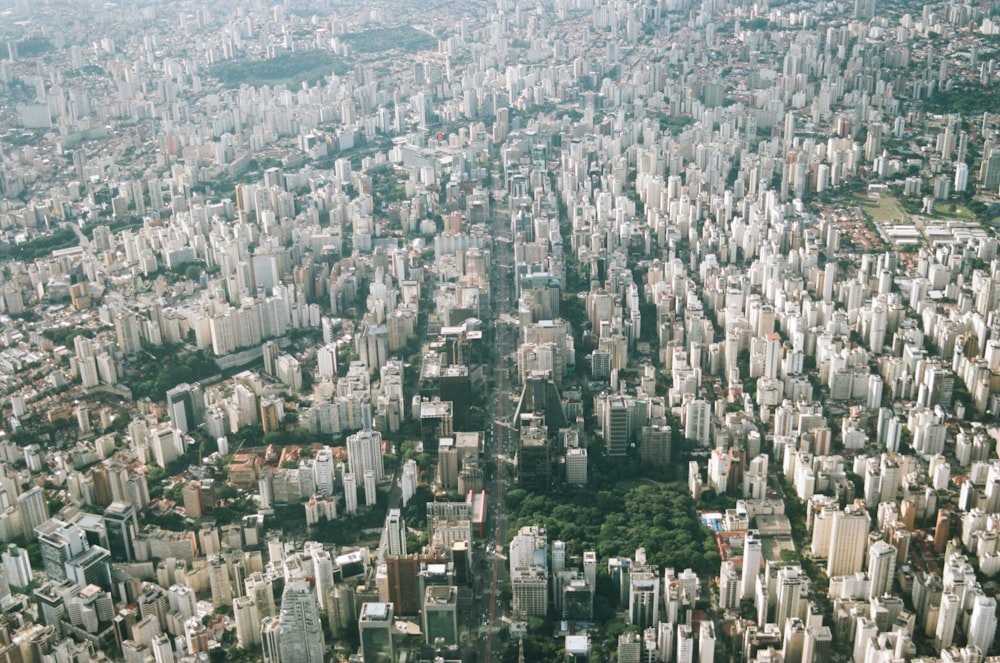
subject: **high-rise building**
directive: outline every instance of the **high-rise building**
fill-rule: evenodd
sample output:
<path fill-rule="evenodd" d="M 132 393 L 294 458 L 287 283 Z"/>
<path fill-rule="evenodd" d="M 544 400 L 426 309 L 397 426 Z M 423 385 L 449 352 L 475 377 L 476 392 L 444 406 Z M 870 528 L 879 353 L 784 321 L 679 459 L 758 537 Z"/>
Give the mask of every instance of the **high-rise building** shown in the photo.
<path fill-rule="evenodd" d="M 671 459 L 671 428 L 667 426 L 645 426 L 641 429 L 639 451 L 641 460 L 644 464 L 659 467 L 668 467 Z"/>
<path fill-rule="evenodd" d="M 961 610 L 961 601 L 958 595 L 951 592 L 945 592 L 941 597 L 935 634 L 934 646 L 939 651 L 946 649 L 952 645 L 959 614 Z"/>
<path fill-rule="evenodd" d="M 17 496 L 17 503 L 24 537 L 30 541 L 35 540 L 37 527 L 49 519 L 48 505 L 42 488 L 36 485 Z"/>
<path fill-rule="evenodd" d="M 676 663 L 693 663 L 694 651 L 694 641 L 692 628 L 690 625 L 681 623 L 677 627 L 677 632 L 676 643 L 677 647 L 676 658 Z"/>
<path fill-rule="evenodd" d="M 392 636 L 393 624 L 393 603 L 369 603 L 362 604 L 358 622 L 358 626 L 361 644 L 362 663 L 393 663 L 395 660 Z"/>
<path fill-rule="evenodd" d="M 46 521 L 36 527 L 35 532 L 38 541 L 40 554 L 44 571 L 49 580 L 60 580 L 67 579 L 65 565 L 72 558 L 87 550 L 89 543 L 84 532 L 76 525 L 54 518 Z"/>
<path fill-rule="evenodd" d="M 850 505 L 842 511 L 835 512 L 830 532 L 830 541 L 828 554 L 827 575 L 830 577 L 855 574 L 862 569 L 870 524 L 870 515 L 862 506 Z"/>
<path fill-rule="evenodd" d="M 643 628 L 656 627 L 659 622 L 659 602 L 661 581 L 657 573 L 650 567 L 635 567 L 629 577 L 629 588 L 628 615 L 629 623 Z"/>
<path fill-rule="evenodd" d="M 261 619 L 270 616 L 277 616 L 278 613 L 275 599 L 272 579 L 269 575 L 259 572 L 254 572 L 245 578 L 244 583 L 245 595 L 254 599 L 258 614 Z"/>
<path fill-rule="evenodd" d="M 878 540 L 869 547 L 868 554 L 869 599 L 878 598 L 891 591 L 894 579 L 897 553 L 896 547 L 882 540 Z"/>
<path fill-rule="evenodd" d="M 364 476 L 365 470 L 373 470 L 376 481 L 382 481 L 385 477 L 382 453 L 382 438 L 380 432 L 373 430 L 362 430 L 347 437 L 348 460 L 351 472 L 357 476 Z"/>
<path fill-rule="evenodd" d="M 762 555 L 762 547 L 759 531 L 755 530 L 748 530 L 744 536 L 744 548 L 743 552 L 740 599 L 750 599 L 755 596 L 757 579 L 759 572 Z"/>
<path fill-rule="evenodd" d="M 138 526 L 136 511 L 132 504 L 120 501 L 115 501 L 108 506 L 104 513 L 104 523 L 108 538 L 109 550 L 114 561 L 130 562 L 135 560 L 135 551 L 134 547 Z"/>
<path fill-rule="evenodd" d="M 180 383 L 166 392 L 167 408 L 173 428 L 185 433 L 195 429 L 202 420 L 204 409 L 202 390 L 197 384 L 193 386 L 187 383 Z"/>
<path fill-rule="evenodd" d="M 220 555 L 213 555 L 208 561 L 208 576 L 213 606 L 232 605 L 232 585 L 228 565 L 224 557 Z"/>
<path fill-rule="evenodd" d="M 375 474 L 373 470 L 365 470 L 363 477 L 363 490 L 365 497 L 365 505 L 370 507 L 375 505 L 377 501 L 377 490 Z"/>
<path fill-rule="evenodd" d="M 780 629 L 784 629 L 788 620 L 804 616 L 805 600 L 801 594 L 806 581 L 800 566 L 794 565 L 780 568 L 777 574 L 777 602 L 774 622 Z"/>
<path fill-rule="evenodd" d="M 280 621 L 281 625 L 280 648 L 282 662 L 323 663 L 325 655 L 325 640 L 320 620 L 316 598 L 309 584 L 301 579 L 286 583 L 282 598 Z"/>
<path fill-rule="evenodd" d="M 409 459 L 403 464 L 401 479 L 401 488 L 402 492 L 401 499 L 402 506 L 406 506 L 410 498 L 415 494 L 418 482 L 418 468 L 415 460 Z"/>
<path fill-rule="evenodd" d="M 253 598 L 249 596 L 235 598 L 233 603 L 234 621 L 236 622 L 237 642 L 239 646 L 245 649 L 249 649 L 261 643 L 260 628 L 260 622 L 256 604 Z"/>
<path fill-rule="evenodd" d="M 705 447 L 709 446 L 711 438 L 711 407 L 708 402 L 702 399 L 687 399 L 682 406 L 682 415 L 684 426 L 684 438 L 695 440 Z"/>
<path fill-rule="evenodd" d="M 642 659 L 642 639 L 639 633 L 631 632 L 620 634 L 618 641 L 618 659 L 619 663 L 641 663 Z"/>
<path fill-rule="evenodd" d="M 802 653 L 802 661 L 805 663 L 828 663 L 830 658 L 830 652 L 832 648 L 832 634 L 829 627 L 825 626 L 807 628 Z"/>
<path fill-rule="evenodd" d="M 806 634 L 806 628 L 804 622 L 798 618 L 787 619 L 784 629 L 784 638 L 782 650 L 783 663 L 812 663 L 804 661 L 803 654 L 805 648 Z"/>
<path fill-rule="evenodd" d="M 739 606 L 740 594 L 742 588 L 740 575 L 736 568 L 735 563 L 731 560 L 727 560 L 722 562 L 720 569 L 719 584 L 719 607 L 724 610 L 737 608 Z"/>
<path fill-rule="evenodd" d="M 31 566 L 27 551 L 14 544 L 10 544 L 2 551 L 2 562 L 9 582 L 14 585 L 20 587 L 26 586 L 33 580 L 33 570 Z"/>
<path fill-rule="evenodd" d="M 344 473 L 343 480 L 345 499 L 345 510 L 347 514 L 355 514 L 358 508 L 357 495 L 357 488 L 355 474 L 352 472 Z"/>
<path fill-rule="evenodd" d="M 529 490 L 540 491 L 547 491 L 551 482 L 551 461 L 547 427 L 543 425 L 521 426 L 518 439 L 517 458 L 517 478 L 519 487 Z"/>
<path fill-rule="evenodd" d="M 423 607 L 423 627 L 426 643 L 433 646 L 453 646 L 458 644 L 457 603 L 457 588 L 453 586 L 428 586 L 426 592 Z"/>
<path fill-rule="evenodd" d="M 280 618 L 276 616 L 268 616 L 261 619 L 260 629 L 261 641 L 263 652 L 263 659 L 264 663 L 283 663 L 281 651 L 281 625 Z"/>
<path fill-rule="evenodd" d="M 983 159 L 980 172 L 980 178 L 983 188 L 991 192 L 996 193 L 1000 187 L 1000 147 L 993 147 L 987 156 Z"/>
<path fill-rule="evenodd" d="M 714 622 L 710 620 L 704 620 L 700 622 L 699 641 L 698 649 L 699 663 L 714 663 L 716 636 Z"/>
<path fill-rule="evenodd" d="M 407 552 L 406 539 L 406 531 L 405 522 L 400 510 L 394 508 L 388 510 L 385 524 L 386 548 L 386 554 L 391 557 L 402 556 L 406 556 Z"/>
<path fill-rule="evenodd" d="M 317 451 L 313 464 L 314 481 L 317 492 L 326 496 L 332 496 L 334 487 L 334 468 L 332 452 L 329 447 L 325 446 Z"/>
<path fill-rule="evenodd" d="M 967 631 L 967 645 L 976 646 L 984 655 L 991 650 L 997 627 L 997 603 L 995 598 L 981 594 L 975 597 L 971 615 L 968 622 Z"/>
<path fill-rule="evenodd" d="M 622 456 L 626 455 L 630 440 L 632 412 L 626 399 L 621 396 L 610 396 L 605 402 L 605 409 L 603 417 L 603 434 L 608 456 Z"/>

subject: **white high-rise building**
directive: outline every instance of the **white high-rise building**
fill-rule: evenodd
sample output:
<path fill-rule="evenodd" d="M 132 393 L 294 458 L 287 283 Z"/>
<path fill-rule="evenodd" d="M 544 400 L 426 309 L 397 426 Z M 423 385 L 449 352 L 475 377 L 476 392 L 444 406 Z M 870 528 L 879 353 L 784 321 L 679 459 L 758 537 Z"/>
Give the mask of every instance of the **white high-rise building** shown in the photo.
<path fill-rule="evenodd" d="M 365 506 L 375 506 L 377 499 L 377 491 L 376 487 L 375 474 L 373 470 L 365 470 L 363 478 L 363 488 L 365 496 Z"/>
<path fill-rule="evenodd" d="M 345 499 L 345 511 L 349 514 L 356 514 L 358 505 L 357 496 L 357 488 L 355 474 L 351 472 L 344 474 L 343 480 Z"/>
<path fill-rule="evenodd" d="M 724 610 L 727 609 L 734 609 L 739 606 L 740 594 L 742 588 L 740 575 L 734 562 L 729 559 L 721 563 L 719 582 L 719 607 Z"/>
<path fill-rule="evenodd" d="M 947 592 L 941 596 L 937 626 L 935 632 L 934 648 L 940 651 L 952 645 L 956 626 L 961 607 L 961 600 L 955 593 Z"/>
<path fill-rule="evenodd" d="M 677 652 L 676 663 L 693 663 L 694 649 L 694 642 L 692 628 L 686 624 L 679 624 L 677 628 Z"/>
<path fill-rule="evenodd" d="M 380 432 L 373 430 L 361 430 L 347 438 L 348 459 L 351 471 L 357 476 L 364 476 L 365 470 L 373 470 L 376 481 L 382 481 L 384 477 L 384 469 L 382 453 L 382 438 Z"/>
<path fill-rule="evenodd" d="M 997 624 L 997 604 L 995 598 L 980 594 L 974 598 L 971 616 L 968 622 L 967 644 L 977 646 L 984 655 L 991 649 L 995 635 Z"/>
<path fill-rule="evenodd" d="M 867 653 L 870 640 L 878 635 L 878 627 L 876 623 L 866 616 L 857 616 L 856 620 L 855 639 L 853 649 L 853 663 L 865 663 L 867 660 Z"/>
<path fill-rule="evenodd" d="M 389 509 L 385 523 L 386 549 L 386 554 L 391 557 L 401 557 L 407 554 L 405 522 L 400 510 L 395 508 Z"/>
<path fill-rule="evenodd" d="M 862 570 L 870 522 L 870 516 L 864 508 L 858 506 L 850 505 L 842 511 L 835 512 L 830 532 L 830 542 L 828 554 L 827 577 L 850 575 Z"/>
<path fill-rule="evenodd" d="M 310 586 L 306 581 L 296 580 L 287 584 L 283 593 L 280 620 L 281 626 L 280 649 L 282 662 L 323 663 L 325 652 L 325 640 L 320 620 L 316 598 Z"/>
<path fill-rule="evenodd" d="M 323 495 L 330 496 L 333 494 L 334 486 L 334 468 L 332 452 L 329 447 L 324 446 L 317 452 L 313 462 L 314 483 L 317 491 Z"/>
<path fill-rule="evenodd" d="M 745 599 L 754 598 L 757 578 L 759 574 L 760 562 L 762 555 L 761 538 L 758 530 L 750 530 L 745 533 L 744 543 L 743 566 L 742 570 L 740 598 Z"/>
<path fill-rule="evenodd" d="M 402 469 L 401 484 L 401 500 L 402 506 L 406 506 L 409 500 L 415 494 L 418 482 L 418 468 L 415 460 L 409 459 L 404 464 Z"/>
<path fill-rule="evenodd" d="M 235 598 L 233 603 L 234 621 L 236 622 L 237 642 L 240 647 L 247 649 L 260 644 L 260 623 L 256 603 L 250 595 Z"/>
<path fill-rule="evenodd" d="M 802 596 L 802 592 L 805 581 L 801 568 L 796 565 L 779 568 L 777 582 L 777 604 L 775 618 L 775 622 L 780 629 L 784 630 L 788 620 L 795 618 L 800 618 L 804 616 L 805 601 Z"/>
<path fill-rule="evenodd" d="M 891 590 L 895 573 L 895 566 L 897 550 L 894 546 L 880 539 L 870 546 L 868 553 L 869 599 L 879 598 Z"/>

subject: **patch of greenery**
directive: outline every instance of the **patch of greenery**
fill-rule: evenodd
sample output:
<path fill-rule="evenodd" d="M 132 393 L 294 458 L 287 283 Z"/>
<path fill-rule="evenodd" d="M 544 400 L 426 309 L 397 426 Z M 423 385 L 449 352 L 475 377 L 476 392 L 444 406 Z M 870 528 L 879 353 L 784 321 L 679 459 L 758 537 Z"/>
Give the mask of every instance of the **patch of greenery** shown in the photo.
<path fill-rule="evenodd" d="M 48 256 L 53 251 L 78 246 L 79 238 L 71 227 L 62 227 L 47 235 L 41 236 L 23 243 L 11 246 L 10 251 L 10 257 L 25 261 L 32 261 L 40 257 Z"/>
<path fill-rule="evenodd" d="M 428 33 L 418 30 L 411 26 L 400 26 L 393 28 L 375 28 L 356 33 L 342 35 L 340 39 L 351 46 L 355 52 L 364 54 L 379 53 L 387 51 L 398 50 L 408 53 L 430 50 L 435 50 L 437 46 L 437 39 Z"/>
<path fill-rule="evenodd" d="M 52 52 L 54 48 L 52 41 L 45 37 L 35 36 L 26 38 L 16 42 L 16 50 L 18 58 L 28 58 L 41 56 Z M 4 48 L 0 50 L 3 59 L 10 59 L 10 55 L 8 49 Z"/>
<path fill-rule="evenodd" d="M 124 382 L 131 390 L 135 399 L 148 398 L 154 401 L 161 401 L 165 399 L 166 391 L 181 383 L 192 383 L 219 374 L 219 369 L 215 361 L 202 350 L 184 355 L 177 355 L 178 348 L 170 344 L 165 344 L 156 348 L 148 348 L 146 352 L 137 355 L 137 361 L 129 366 Z"/>
<path fill-rule="evenodd" d="M 947 90 L 938 90 L 928 98 L 925 107 L 928 112 L 942 114 L 959 113 L 964 116 L 981 115 L 985 112 L 995 112 L 996 108 L 1000 107 L 1000 91 L 982 87 L 956 86 Z"/>
<path fill-rule="evenodd" d="M 84 336 L 87 338 L 94 338 L 94 334 L 90 329 L 78 327 L 66 326 L 68 327 L 51 327 L 47 328 L 42 331 L 42 336 L 52 341 L 56 345 L 71 346 L 76 336 Z"/>
<path fill-rule="evenodd" d="M 621 556 L 631 557 L 637 548 L 644 547 L 650 564 L 682 570 L 689 567 L 701 575 L 718 573 L 719 560 L 712 537 L 706 537 L 698 522 L 694 502 L 679 483 L 623 482 L 611 489 L 575 492 L 565 491 L 547 495 L 533 494 L 521 489 L 514 489 L 507 494 L 508 532 L 512 537 L 522 526 L 535 524 L 546 528 L 550 540 L 565 540 L 568 553 L 580 555 L 587 550 L 595 550 L 600 559 Z"/>
<path fill-rule="evenodd" d="M 303 82 L 315 85 L 331 74 L 344 75 L 348 70 L 347 65 L 332 52 L 315 50 L 286 53 L 267 60 L 253 60 L 227 61 L 214 64 L 209 69 L 209 73 L 227 87 L 237 88 L 244 84 L 260 87 L 266 85 L 285 85 L 290 88 L 299 88 Z"/>

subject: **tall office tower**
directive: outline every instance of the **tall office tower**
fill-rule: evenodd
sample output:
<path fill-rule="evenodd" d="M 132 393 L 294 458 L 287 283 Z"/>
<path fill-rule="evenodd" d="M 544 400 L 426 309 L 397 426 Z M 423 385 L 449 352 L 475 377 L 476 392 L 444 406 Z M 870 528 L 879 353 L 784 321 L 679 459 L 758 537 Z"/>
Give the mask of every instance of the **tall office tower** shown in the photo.
<path fill-rule="evenodd" d="M 374 506 L 377 501 L 377 491 L 375 475 L 374 471 L 370 470 L 365 470 L 363 478 L 363 489 L 365 497 L 365 506 Z"/>
<path fill-rule="evenodd" d="M 671 428 L 667 426 L 645 426 L 641 429 L 639 450 L 641 461 L 645 464 L 657 467 L 669 467 L 671 455 Z"/>
<path fill-rule="evenodd" d="M 388 509 L 387 516 L 385 522 L 385 534 L 387 543 L 386 548 L 386 554 L 391 557 L 406 556 L 407 552 L 406 539 L 406 531 L 405 522 L 400 509 Z"/>
<path fill-rule="evenodd" d="M 49 518 L 48 508 L 43 489 L 39 486 L 34 486 L 17 497 L 17 502 L 24 538 L 29 541 L 34 541 L 36 537 L 35 529 Z"/>
<path fill-rule="evenodd" d="M 287 583 L 283 593 L 280 620 L 281 625 L 280 646 L 281 658 L 282 662 L 323 663 L 325 652 L 325 641 L 315 596 L 309 584 L 301 579 Z"/>
<path fill-rule="evenodd" d="M 343 480 L 345 499 L 345 510 L 347 514 L 356 514 L 358 505 L 357 498 L 357 490 L 355 474 L 350 472 L 344 474 Z"/>
<path fill-rule="evenodd" d="M 606 400 L 605 411 L 603 417 L 603 433 L 608 456 L 624 456 L 627 451 L 631 431 L 630 426 L 632 416 L 626 398 L 619 396 L 612 396 Z"/>
<path fill-rule="evenodd" d="M 842 511 L 835 513 L 831 527 L 827 571 L 828 577 L 851 575 L 861 570 L 863 565 L 865 548 L 870 527 L 870 516 L 864 508 L 854 505 L 849 505 Z"/>
<path fill-rule="evenodd" d="M 967 631 L 967 644 L 977 646 L 984 655 L 989 651 L 992 646 L 997 626 L 997 604 L 995 598 L 980 594 L 974 600 L 971 616 L 968 622 Z"/>
<path fill-rule="evenodd" d="M 260 624 L 256 603 L 251 596 L 237 597 L 233 603 L 234 621 L 236 622 L 237 642 L 239 646 L 245 649 L 249 649 L 261 643 Z"/>
<path fill-rule="evenodd" d="M 313 462 L 314 482 L 318 493 L 327 496 L 332 496 L 334 487 L 334 468 L 332 452 L 329 447 L 325 446 L 317 452 Z"/>
<path fill-rule="evenodd" d="M 779 629 L 784 629 L 789 620 L 804 617 L 805 601 L 802 596 L 802 592 L 805 581 L 801 568 L 797 565 L 779 568 L 777 576 L 777 601 L 775 621 Z"/>
<path fill-rule="evenodd" d="M 553 541 L 551 557 L 552 557 L 551 570 L 552 574 L 557 574 L 565 570 L 566 558 L 566 547 L 564 541 Z"/>
<path fill-rule="evenodd" d="M 870 546 L 868 553 L 869 599 L 878 598 L 891 591 L 895 574 L 895 568 L 897 551 L 896 547 L 880 539 Z"/>
<path fill-rule="evenodd" d="M 43 569 L 49 580 L 59 581 L 66 578 L 65 564 L 71 559 L 87 550 L 89 543 L 83 530 L 74 524 L 69 524 L 54 518 L 46 521 L 36 528 L 36 532 Z"/>
<path fill-rule="evenodd" d="M 807 628 L 803 647 L 802 658 L 803 663 L 828 663 L 832 646 L 832 634 L 829 627 L 825 626 Z"/>
<path fill-rule="evenodd" d="M 728 559 L 722 563 L 720 570 L 719 585 L 719 607 L 724 610 L 729 609 L 734 609 L 739 606 L 741 587 L 741 579 L 734 562 Z"/>
<path fill-rule="evenodd" d="M 200 387 L 184 383 L 180 383 L 166 392 L 167 408 L 173 428 L 182 432 L 188 432 L 196 428 L 203 419 L 204 411 L 203 395 Z"/>
<path fill-rule="evenodd" d="M 984 188 L 989 191 L 995 193 L 1000 187 L 1000 147 L 992 147 L 988 155 L 982 161 L 980 173 L 980 179 Z"/>
<path fill-rule="evenodd" d="M 952 645 L 956 626 L 961 607 L 961 600 L 955 593 L 947 592 L 942 594 L 939 609 L 937 626 L 935 632 L 934 647 L 939 651 L 946 649 Z"/>
<path fill-rule="evenodd" d="M 94 584 L 109 592 L 112 587 L 110 565 L 111 560 L 110 553 L 101 546 L 92 546 L 87 550 L 75 556 L 65 564 L 66 578 L 83 586 Z"/>
<path fill-rule="evenodd" d="M 740 599 L 753 599 L 756 591 L 756 583 L 759 572 L 762 551 L 760 534 L 758 530 L 750 530 L 745 533 L 742 567 Z"/>
<path fill-rule="evenodd" d="M 393 603 L 364 603 L 361 607 L 358 623 L 363 663 L 390 663 L 395 661 L 392 637 L 393 623 Z"/>
<path fill-rule="evenodd" d="M 373 430 L 362 430 L 347 437 L 347 445 L 348 457 L 351 471 L 357 476 L 364 476 L 365 470 L 373 470 L 376 481 L 382 481 L 384 477 L 384 469 L 382 453 L 382 438 L 380 432 Z"/>
<path fill-rule="evenodd" d="M 618 641 L 618 659 L 619 663 L 641 663 L 642 659 L 642 639 L 639 633 L 629 632 L 620 635 Z"/>
<path fill-rule="evenodd" d="M 415 460 L 409 459 L 404 464 L 402 469 L 401 488 L 402 492 L 401 499 L 402 506 L 406 506 L 410 498 L 415 494 L 418 482 L 418 468 Z"/>
<path fill-rule="evenodd" d="M 443 585 L 433 585 L 426 588 L 422 614 L 425 639 L 426 643 L 433 646 L 453 646 L 458 644 L 458 636 L 457 599 L 458 591 L 455 586 Z"/>
<path fill-rule="evenodd" d="M 634 568 L 629 577 L 629 605 L 628 620 L 630 624 L 635 625 L 641 628 L 656 627 L 659 622 L 659 603 L 661 582 L 658 574 L 649 567 L 644 569 Z"/>
<path fill-rule="evenodd" d="M 592 551 L 585 551 L 583 555 L 583 571 L 585 580 L 593 592 L 596 587 L 596 565 L 597 563 L 596 552 Z"/>
<path fill-rule="evenodd" d="M 109 550 L 114 561 L 133 562 L 135 558 L 134 544 L 138 530 L 137 516 L 135 509 L 130 503 L 115 501 L 108 506 L 104 513 L 104 523 L 108 538 Z"/>

